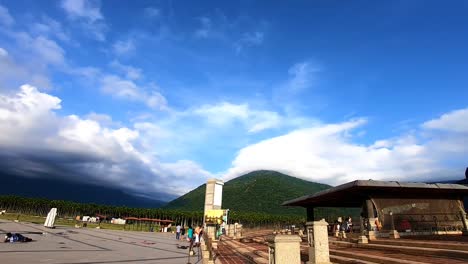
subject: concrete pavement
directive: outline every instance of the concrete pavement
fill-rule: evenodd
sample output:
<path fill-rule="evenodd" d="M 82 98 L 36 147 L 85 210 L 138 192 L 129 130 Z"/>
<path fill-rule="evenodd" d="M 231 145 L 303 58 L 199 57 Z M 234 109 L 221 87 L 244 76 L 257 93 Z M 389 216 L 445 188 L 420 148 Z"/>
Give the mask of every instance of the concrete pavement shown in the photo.
<path fill-rule="evenodd" d="M 188 262 L 188 249 L 180 249 L 176 246 L 188 246 L 187 241 L 177 241 L 174 234 L 168 233 L 157 233 L 121 231 L 98 229 L 76 228 L 60 226 L 54 229 L 48 229 L 40 225 L 28 223 L 18 223 L 0 220 L 0 235 L 2 239 L 6 232 L 20 233 L 35 240 L 29 243 L 0 243 L 0 264 L 25 263 L 76 264 L 84 264 L 139 263 L 143 264 L 156 263 L 179 264 Z M 201 263 L 195 255 L 190 258 L 191 263 Z"/>

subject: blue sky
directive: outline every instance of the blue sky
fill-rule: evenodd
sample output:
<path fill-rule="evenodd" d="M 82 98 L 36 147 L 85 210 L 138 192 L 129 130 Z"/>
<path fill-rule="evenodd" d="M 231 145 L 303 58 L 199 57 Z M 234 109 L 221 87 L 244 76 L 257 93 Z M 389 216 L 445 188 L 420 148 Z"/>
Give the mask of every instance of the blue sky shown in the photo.
<path fill-rule="evenodd" d="M 0 118 L 1 124 L 0 153 L 10 163 L 1 165 L 5 170 L 31 177 L 72 177 L 100 184 L 111 184 L 133 192 L 161 197 L 185 192 L 212 177 L 229 179 L 255 169 L 274 169 L 308 180 L 337 184 L 358 178 L 423 180 L 460 179 L 467 164 L 468 143 L 468 22 L 466 1 L 308 1 L 283 2 L 261 1 L 210 2 L 164 1 L 0 1 Z M 167 188 L 161 188 L 160 182 L 170 182 Z"/>

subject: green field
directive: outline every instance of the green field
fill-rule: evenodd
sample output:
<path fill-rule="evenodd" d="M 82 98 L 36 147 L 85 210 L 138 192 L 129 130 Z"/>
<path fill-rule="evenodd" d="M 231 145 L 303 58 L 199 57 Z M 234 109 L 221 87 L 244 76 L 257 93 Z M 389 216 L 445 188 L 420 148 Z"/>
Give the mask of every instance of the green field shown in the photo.
<path fill-rule="evenodd" d="M 100 225 L 97 223 L 86 223 L 86 228 L 95 228 L 99 226 L 101 229 L 120 230 L 143 231 L 150 231 L 150 225 L 139 225 L 135 224 L 131 225 L 119 225 L 107 223 L 102 222 Z M 21 214 L 13 213 L 5 213 L 7 214 L 0 215 L 0 219 L 4 220 L 8 220 L 12 221 L 17 220 L 20 222 L 25 222 L 37 224 L 44 224 L 46 217 Z M 68 218 L 69 219 L 59 218 L 57 216 L 55 223 L 56 226 L 70 226 L 74 227 L 77 222 L 76 220 Z M 153 230 L 157 231 L 160 229 L 156 226 Z M 81 222 L 79 222 L 79 223 L 81 227 Z"/>

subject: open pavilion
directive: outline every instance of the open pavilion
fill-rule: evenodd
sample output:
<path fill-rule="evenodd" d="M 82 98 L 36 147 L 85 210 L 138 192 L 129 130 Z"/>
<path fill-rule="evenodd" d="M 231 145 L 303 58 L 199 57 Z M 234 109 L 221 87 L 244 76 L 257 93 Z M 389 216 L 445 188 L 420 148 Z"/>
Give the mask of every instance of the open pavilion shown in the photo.
<path fill-rule="evenodd" d="M 385 236 L 386 231 L 398 231 L 405 235 L 461 233 L 468 234 L 466 214 L 463 204 L 464 197 L 468 197 L 468 186 L 457 184 L 445 184 L 437 183 L 433 184 L 390 181 L 358 180 L 328 189 L 314 194 L 308 195 L 284 202 L 282 206 L 299 206 L 307 208 L 307 221 L 315 221 L 315 208 L 327 207 L 344 208 L 361 208 L 361 230 L 367 230 L 367 235 L 372 231 L 376 231 L 377 235 Z M 376 218 L 382 224 L 380 230 L 376 225 Z"/>

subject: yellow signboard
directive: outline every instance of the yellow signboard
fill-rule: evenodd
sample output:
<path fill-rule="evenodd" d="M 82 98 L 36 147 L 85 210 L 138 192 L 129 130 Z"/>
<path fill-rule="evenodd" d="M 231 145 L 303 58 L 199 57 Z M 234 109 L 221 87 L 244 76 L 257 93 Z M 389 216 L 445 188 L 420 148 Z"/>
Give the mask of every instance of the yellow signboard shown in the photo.
<path fill-rule="evenodd" d="M 205 218 L 205 222 L 208 224 L 220 224 L 224 221 L 226 220 L 226 214 L 227 214 L 226 210 L 221 209 L 217 209 L 215 210 L 208 210 L 206 213 Z"/>

